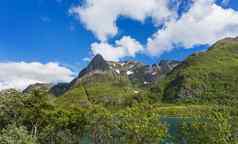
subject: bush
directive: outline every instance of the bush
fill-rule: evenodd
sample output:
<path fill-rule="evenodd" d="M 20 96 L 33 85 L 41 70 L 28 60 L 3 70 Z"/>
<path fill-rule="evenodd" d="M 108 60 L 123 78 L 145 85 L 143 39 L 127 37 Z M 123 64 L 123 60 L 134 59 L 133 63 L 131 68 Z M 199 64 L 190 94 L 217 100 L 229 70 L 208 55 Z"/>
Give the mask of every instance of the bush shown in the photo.
<path fill-rule="evenodd" d="M 25 127 L 22 126 L 18 127 L 14 124 L 12 125 L 8 125 L 6 129 L 2 129 L 0 135 L 0 143 L 3 144 L 37 144 L 37 143 L 36 139 L 31 136 L 25 128 Z"/>

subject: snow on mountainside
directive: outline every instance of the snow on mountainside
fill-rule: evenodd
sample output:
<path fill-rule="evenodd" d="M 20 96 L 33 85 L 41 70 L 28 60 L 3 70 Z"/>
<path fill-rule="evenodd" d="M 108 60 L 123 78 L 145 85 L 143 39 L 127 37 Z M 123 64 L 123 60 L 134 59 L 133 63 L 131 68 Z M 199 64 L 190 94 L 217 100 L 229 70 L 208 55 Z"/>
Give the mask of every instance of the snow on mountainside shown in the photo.
<path fill-rule="evenodd" d="M 160 64 L 147 65 L 143 63 L 134 61 L 123 61 L 121 62 L 107 61 L 100 55 L 96 55 L 88 65 L 86 68 L 84 68 L 74 80 L 68 84 L 66 83 L 62 84 L 58 84 L 54 86 L 50 84 L 39 84 L 31 85 L 22 92 L 29 92 L 35 89 L 41 89 L 41 88 L 48 91 L 54 95 L 58 96 L 64 93 L 71 88 L 80 84 L 83 82 L 94 82 L 99 80 L 97 79 L 101 77 L 106 81 L 107 81 L 115 79 L 122 79 L 127 80 L 125 81 L 134 85 L 141 86 L 150 84 L 161 77 L 161 76 L 165 75 L 171 71 L 178 65 L 181 63 L 177 61 L 168 61 L 164 60 L 159 63 Z"/>

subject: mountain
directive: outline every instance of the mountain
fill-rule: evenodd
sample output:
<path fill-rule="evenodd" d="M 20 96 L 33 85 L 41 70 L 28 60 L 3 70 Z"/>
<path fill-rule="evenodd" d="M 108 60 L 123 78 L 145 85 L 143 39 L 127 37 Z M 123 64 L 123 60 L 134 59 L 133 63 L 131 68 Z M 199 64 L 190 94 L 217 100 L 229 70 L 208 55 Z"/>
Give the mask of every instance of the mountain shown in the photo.
<path fill-rule="evenodd" d="M 173 60 L 161 60 L 159 64 L 160 72 L 162 74 L 166 74 L 170 72 L 177 66 L 181 63 L 181 62 Z"/>
<path fill-rule="evenodd" d="M 79 74 L 72 82 L 68 83 L 60 83 L 55 85 L 51 84 L 44 84 L 38 83 L 28 86 L 22 93 L 31 93 L 35 91 L 42 91 L 47 92 L 51 95 L 58 96 L 57 103 L 63 106 L 78 105 L 84 106 L 88 106 L 92 104 L 101 104 L 109 106 L 121 106 L 130 105 L 134 103 L 142 100 L 147 99 L 148 87 L 153 84 L 154 81 L 165 75 L 174 69 L 180 62 L 174 61 L 170 61 L 162 60 L 159 64 L 147 65 L 139 62 L 133 61 L 123 61 L 121 62 L 107 61 L 100 55 L 96 55 L 88 65 L 87 67 L 82 70 Z"/>
<path fill-rule="evenodd" d="M 25 94 L 33 93 L 35 91 L 39 91 L 48 93 L 54 96 L 59 96 L 65 93 L 69 88 L 70 84 L 68 83 L 60 83 L 53 85 L 55 84 L 41 83 L 37 83 L 35 84 L 29 85 L 27 88 L 22 91 Z"/>
<path fill-rule="evenodd" d="M 195 53 L 186 59 L 183 63 L 178 66 L 165 78 L 157 83 L 156 87 L 158 91 L 160 96 L 162 96 L 165 101 L 171 101 L 169 102 L 179 101 L 212 102 L 222 104 L 238 104 L 238 38 L 227 38 L 217 42 L 206 52 Z"/>
<path fill-rule="evenodd" d="M 172 70 L 180 62 L 170 61 L 163 61 L 163 63 L 151 65 L 146 65 L 142 63 L 134 61 L 125 61 L 121 62 L 107 61 L 100 55 L 96 55 L 85 69 L 82 70 L 79 74 L 69 85 L 63 96 L 59 98 L 58 103 L 61 105 L 81 105 L 88 106 L 91 104 L 101 104 L 114 107 L 121 106 L 130 105 L 143 99 L 148 99 L 145 95 L 149 89 L 145 89 L 145 85 L 151 84 L 155 81 L 161 76 L 166 74 Z"/>
<path fill-rule="evenodd" d="M 83 69 L 75 79 L 71 83 L 59 84 L 54 86 L 46 84 L 29 86 L 24 92 L 28 92 L 33 89 L 37 89 L 40 87 L 47 90 L 52 94 L 60 97 L 58 103 L 69 105 L 77 103 L 87 106 L 91 104 L 116 105 L 130 105 L 130 104 L 147 98 L 148 93 L 155 95 L 160 99 L 162 99 L 167 102 L 185 101 L 202 102 L 207 102 L 237 104 L 238 98 L 238 74 L 238 38 L 227 38 L 217 42 L 206 52 L 195 53 L 182 62 L 161 60 L 159 64 L 148 65 L 134 61 L 125 61 L 119 62 L 107 61 L 100 55 L 95 56 L 85 69 Z"/>
<path fill-rule="evenodd" d="M 59 83 L 55 85 L 50 88 L 48 92 L 53 95 L 56 96 L 60 96 L 64 94 L 70 87 L 70 84 L 68 83 Z"/>
<path fill-rule="evenodd" d="M 35 84 L 29 85 L 27 88 L 23 90 L 23 93 L 31 93 L 35 91 L 40 91 L 49 92 L 50 90 L 54 85 L 53 84 L 43 83 L 37 83 Z"/>
<path fill-rule="evenodd" d="M 35 91 L 44 91 L 49 93 L 50 95 L 59 96 L 59 99 L 56 100 L 58 104 L 67 106 L 74 105 L 88 106 L 92 104 L 100 104 L 117 107 L 128 105 L 141 101 L 149 98 L 146 96 L 149 92 L 149 87 L 157 80 L 164 76 L 175 68 L 181 62 L 174 61 L 170 61 L 162 60 L 159 64 L 147 65 L 139 62 L 133 61 L 123 61 L 121 62 L 107 61 L 100 55 L 96 55 L 88 65 L 87 67 L 82 70 L 79 74 L 72 82 L 68 83 L 60 83 L 55 85 L 51 84 L 42 84 L 38 83 L 31 85 L 24 90 L 23 93 L 31 93 Z"/>
<path fill-rule="evenodd" d="M 106 76 L 106 82 L 108 77 L 111 80 L 119 79 L 123 79 L 126 80 L 134 85 L 143 85 L 151 83 L 161 76 L 164 75 L 173 70 L 180 62 L 176 61 L 162 60 L 159 64 L 147 65 L 144 64 L 139 62 L 133 61 L 123 61 L 121 62 L 107 61 L 100 55 L 96 55 L 92 60 L 87 67 L 80 72 L 77 78 L 75 78 L 71 83 L 72 88 L 73 86 L 78 84 L 83 81 L 89 81 L 89 79 L 96 75 Z"/>
<path fill-rule="evenodd" d="M 134 99 L 136 101 L 141 95 L 141 91 L 137 88 L 133 86 L 128 78 L 128 75 L 126 65 L 121 63 L 105 61 L 101 55 L 96 55 L 85 69 L 83 69 L 75 79 L 69 84 L 69 88 L 57 101 L 58 104 L 62 106 L 74 106 L 72 105 L 88 106 L 92 104 L 101 104 L 107 106 L 111 106 L 118 107 L 126 105 L 129 105 L 129 103 L 133 103 Z M 134 65 L 134 63 L 130 65 Z"/>

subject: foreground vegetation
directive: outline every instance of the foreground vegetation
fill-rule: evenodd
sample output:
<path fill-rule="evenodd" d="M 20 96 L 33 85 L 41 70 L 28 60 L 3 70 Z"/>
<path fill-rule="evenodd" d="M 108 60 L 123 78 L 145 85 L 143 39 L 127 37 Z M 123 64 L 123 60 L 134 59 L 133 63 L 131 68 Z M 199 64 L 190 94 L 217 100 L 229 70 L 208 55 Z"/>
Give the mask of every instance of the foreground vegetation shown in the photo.
<path fill-rule="evenodd" d="M 34 93 L 25 95 L 17 93 L 0 97 L 0 104 L 1 108 L 0 119 L 0 143 L 7 144 L 76 144 L 81 143 L 88 144 L 92 143 L 97 144 L 125 143 L 136 144 L 156 144 L 168 142 L 182 144 L 185 140 L 187 143 L 200 144 L 237 144 L 236 132 L 235 119 L 238 113 L 236 109 L 225 106 L 207 105 L 164 104 L 156 103 L 138 103 L 128 107 L 121 109 L 112 110 L 100 105 L 94 105 L 86 108 L 80 107 L 72 107 L 69 109 L 62 108 L 56 105 L 46 93 L 35 91 Z"/>

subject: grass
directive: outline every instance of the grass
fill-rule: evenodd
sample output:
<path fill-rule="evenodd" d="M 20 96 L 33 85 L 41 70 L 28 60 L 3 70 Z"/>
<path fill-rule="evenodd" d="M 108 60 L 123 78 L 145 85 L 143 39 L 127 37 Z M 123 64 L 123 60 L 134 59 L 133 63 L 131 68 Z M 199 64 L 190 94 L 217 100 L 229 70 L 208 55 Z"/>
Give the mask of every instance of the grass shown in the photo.
<path fill-rule="evenodd" d="M 238 77 L 237 73 L 238 69 L 238 42 L 236 43 L 221 43 L 223 44 L 218 43 L 208 50 L 208 52 L 204 52 L 190 56 L 183 64 L 178 67 L 173 71 L 164 79 L 157 84 L 157 88 L 160 89 L 160 93 L 164 98 L 165 101 L 183 101 L 189 100 L 195 102 L 213 102 L 219 104 L 231 104 L 233 105 L 238 104 Z"/>

